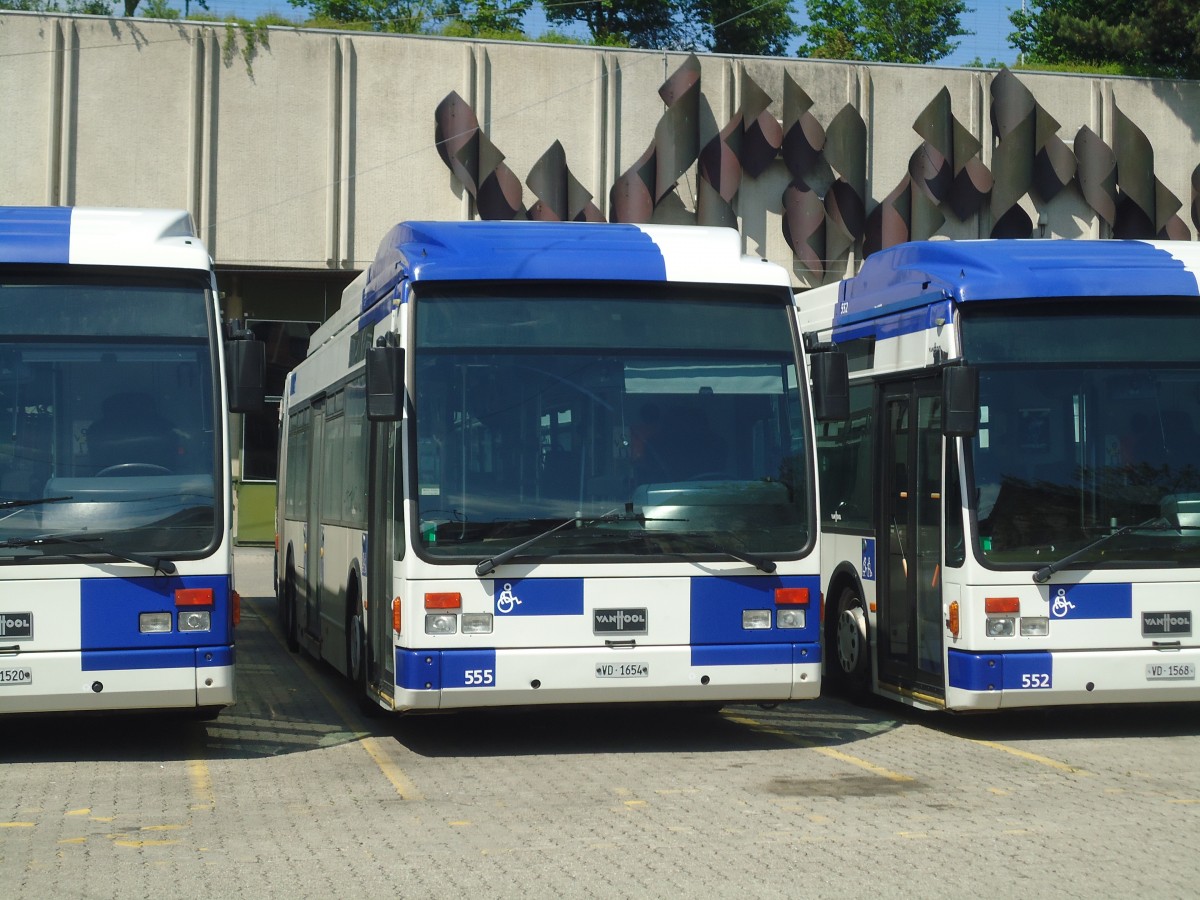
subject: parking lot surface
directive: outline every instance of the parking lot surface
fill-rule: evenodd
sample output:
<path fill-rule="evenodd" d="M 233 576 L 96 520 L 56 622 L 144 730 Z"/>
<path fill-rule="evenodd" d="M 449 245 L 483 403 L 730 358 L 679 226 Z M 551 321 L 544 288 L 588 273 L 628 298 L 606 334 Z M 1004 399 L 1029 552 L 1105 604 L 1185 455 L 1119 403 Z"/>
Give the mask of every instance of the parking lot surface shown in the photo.
<path fill-rule="evenodd" d="M 775 707 L 729 706 L 718 714 L 639 708 L 496 710 L 438 716 L 363 718 L 349 685 L 327 667 L 286 651 L 274 619 L 269 551 L 242 549 L 237 556 L 238 586 L 245 598 L 238 636 L 238 703 L 207 724 L 156 716 L 9 718 L 0 721 L 0 886 L 9 897 L 600 897 L 825 897 L 1100 896 L 1195 897 L 1200 889 L 1200 708 L 1192 706 L 1057 710 L 965 717 L 919 713 L 891 703 L 858 706 L 836 698 Z"/>

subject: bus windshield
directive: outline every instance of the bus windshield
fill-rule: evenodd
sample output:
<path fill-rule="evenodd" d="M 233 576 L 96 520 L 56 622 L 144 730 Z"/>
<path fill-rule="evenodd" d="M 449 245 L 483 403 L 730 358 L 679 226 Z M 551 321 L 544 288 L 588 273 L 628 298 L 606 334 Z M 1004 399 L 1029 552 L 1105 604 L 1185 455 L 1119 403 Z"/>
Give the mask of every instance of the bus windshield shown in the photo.
<path fill-rule="evenodd" d="M 1194 340 L 1200 312 L 1193 301 L 1116 303 L 1101 310 L 1090 304 L 1085 313 L 1052 304 L 1037 313 L 1013 306 L 996 314 L 963 315 L 962 330 L 966 358 L 980 367 L 980 430 L 969 446 L 977 553 L 989 564 L 1047 565 L 1112 534 L 1074 562 L 1073 567 L 1200 566 L 1200 441 L 1196 418 L 1200 411 L 1200 366 Z"/>
<path fill-rule="evenodd" d="M 491 557 L 569 519 L 577 520 L 537 541 L 530 556 L 588 556 L 707 555 L 737 552 L 796 556 L 811 547 L 813 495 L 804 464 L 806 443 L 789 296 L 786 291 L 719 290 L 663 285 L 571 286 L 570 295 L 554 286 L 425 287 L 416 300 L 415 421 L 416 501 L 421 547 L 430 557 Z"/>
<path fill-rule="evenodd" d="M 204 281 L 123 280 L 109 283 L 101 275 L 83 282 L 0 280 L 0 514 L 0 565 L 38 560 L 129 554 L 197 554 L 216 545 L 218 539 L 217 482 L 218 422 L 215 416 L 212 299 Z"/>

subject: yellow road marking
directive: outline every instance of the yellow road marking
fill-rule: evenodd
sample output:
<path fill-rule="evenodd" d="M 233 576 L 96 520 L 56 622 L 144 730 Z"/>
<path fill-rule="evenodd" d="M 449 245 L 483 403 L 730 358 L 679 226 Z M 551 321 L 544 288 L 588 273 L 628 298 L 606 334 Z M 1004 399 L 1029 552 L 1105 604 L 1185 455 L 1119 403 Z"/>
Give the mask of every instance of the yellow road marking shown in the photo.
<path fill-rule="evenodd" d="M 745 725 L 761 733 L 777 736 L 799 747 L 819 753 L 859 767 L 892 781 L 901 783 L 915 781 L 913 777 L 878 766 L 858 757 L 847 754 L 829 747 L 817 746 L 786 731 L 768 726 L 754 719 L 738 716 L 728 715 L 724 717 L 732 722 Z"/>
<path fill-rule="evenodd" d="M 420 801 L 424 799 L 399 766 L 392 762 L 377 741 L 361 728 L 362 724 L 358 716 L 351 713 L 340 700 L 325 687 L 308 665 L 297 662 L 297 666 L 310 684 L 314 686 L 350 731 L 354 737 L 359 738 L 358 743 L 371 758 L 396 791 L 403 799 Z M 286 647 L 286 643 L 281 633 L 277 631 L 271 618 L 257 609 L 257 604 L 250 604 L 264 626 L 280 645 Z"/>
<path fill-rule="evenodd" d="M 187 760 L 187 767 L 193 800 L 194 801 L 188 808 L 192 810 L 215 809 L 215 796 L 212 789 L 211 773 L 206 761 L 197 759 Z"/>
<path fill-rule="evenodd" d="M 91 808 L 83 808 L 81 809 L 66 811 L 65 816 L 78 816 L 87 815 L 91 812 Z"/>
<path fill-rule="evenodd" d="M 846 753 L 827 747 L 809 747 L 813 751 L 857 766 L 894 782 L 910 782 L 915 781 L 913 777 L 887 769 Z"/>
<path fill-rule="evenodd" d="M 35 827 L 35 823 L 31 822 L 0 822 L 0 828 L 12 828 Z"/>
<path fill-rule="evenodd" d="M 379 746 L 376 738 L 370 737 L 363 737 L 359 744 L 368 754 L 399 795 L 405 800 L 424 800 L 420 793 L 407 777 L 401 768 L 389 759 L 383 748 Z"/>
<path fill-rule="evenodd" d="M 1010 754 L 1026 760 L 1034 762 L 1062 771 L 1083 776 L 1091 776 L 1095 773 L 1043 756 L 997 742 L 975 739 L 969 739 L 974 743 Z"/>

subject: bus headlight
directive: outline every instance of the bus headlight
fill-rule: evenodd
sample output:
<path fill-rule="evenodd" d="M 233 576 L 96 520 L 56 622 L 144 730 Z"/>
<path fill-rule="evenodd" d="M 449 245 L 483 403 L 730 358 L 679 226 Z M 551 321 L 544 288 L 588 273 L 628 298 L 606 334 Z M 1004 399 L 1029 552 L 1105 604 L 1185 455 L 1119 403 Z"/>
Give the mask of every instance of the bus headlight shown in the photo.
<path fill-rule="evenodd" d="M 493 630 L 493 616 L 489 613 L 464 613 L 462 616 L 462 634 L 490 634 Z"/>
<path fill-rule="evenodd" d="M 168 612 L 147 612 L 139 614 L 139 632 L 144 633 L 168 633 L 172 631 L 172 614 Z"/>
<path fill-rule="evenodd" d="M 988 617 L 986 624 L 986 632 L 988 637 L 1009 637 L 1015 635 L 1015 617 Z"/>
<path fill-rule="evenodd" d="M 1049 619 L 1045 617 L 1022 617 L 1020 625 L 1020 632 L 1022 636 L 1048 636 Z"/>
<path fill-rule="evenodd" d="M 806 624 L 806 611 L 803 609 L 787 609 L 781 608 L 777 610 L 777 626 L 781 629 L 803 629 Z"/>
<path fill-rule="evenodd" d="M 742 621 L 743 629 L 750 630 L 762 630 L 771 628 L 771 611 L 767 609 L 760 609 L 758 610 L 743 610 Z"/>
<path fill-rule="evenodd" d="M 457 614 L 432 613 L 425 616 L 425 633 L 432 635 L 448 635 L 457 633 Z"/>
<path fill-rule="evenodd" d="M 211 611 L 188 611 L 179 613 L 178 628 L 180 632 L 206 632 L 211 630 Z"/>

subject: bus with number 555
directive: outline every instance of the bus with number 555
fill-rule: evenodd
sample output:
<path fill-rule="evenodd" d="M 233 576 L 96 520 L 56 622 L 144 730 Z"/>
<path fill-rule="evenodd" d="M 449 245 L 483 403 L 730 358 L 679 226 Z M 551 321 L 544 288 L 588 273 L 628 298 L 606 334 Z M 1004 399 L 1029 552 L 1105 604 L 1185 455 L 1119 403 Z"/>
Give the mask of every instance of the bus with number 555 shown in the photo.
<path fill-rule="evenodd" d="M 717 706 L 730 701 L 778 701 L 816 697 L 820 689 L 819 542 L 808 365 L 800 346 L 789 273 L 744 252 L 736 230 L 697 227 L 535 222 L 407 222 L 389 231 L 368 269 L 345 290 L 339 311 L 312 336 L 308 356 L 288 377 L 282 408 L 277 570 L 281 623 L 289 645 L 323 659 L 359 684 L 368 705 L 398 712 L 496 706 L 652 701 Z M 834 413 L 838 397 L 837 355 L 825 354 L 818 379 Z"/>

